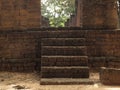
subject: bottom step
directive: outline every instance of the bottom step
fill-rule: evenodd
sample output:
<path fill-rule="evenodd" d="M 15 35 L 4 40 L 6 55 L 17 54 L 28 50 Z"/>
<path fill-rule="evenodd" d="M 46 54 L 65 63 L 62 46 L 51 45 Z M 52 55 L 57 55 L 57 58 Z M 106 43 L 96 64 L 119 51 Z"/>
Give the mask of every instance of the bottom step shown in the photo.
<path fill-rule="evenodd" d="M 45 79 L 47 78 L 41 78 L 40 84 L 43 85 L 67 85 L 80 84 L 94 84 L 96 81 L 97 83 L 97 81 L 89 79 L 84 79 L 80 78 L 76 79 L 70 78 L 53 78 L 47 79 L 49 78 Z"/>

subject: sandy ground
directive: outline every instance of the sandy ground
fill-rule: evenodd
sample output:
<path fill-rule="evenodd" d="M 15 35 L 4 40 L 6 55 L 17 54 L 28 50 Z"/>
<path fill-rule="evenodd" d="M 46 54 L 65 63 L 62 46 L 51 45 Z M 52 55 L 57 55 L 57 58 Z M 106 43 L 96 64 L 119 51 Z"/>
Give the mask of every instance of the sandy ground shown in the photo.
<path fill-rule="evenodd" d="M 40 75 L 35 73 L 18 73 L 4 72 L 0 72 L 0 90 L 120 90 L 120 87 L 118 86 L 106 86 L 99 83 L 95 83 L 94 85 L 40 85 Z M 95 79 L 99 79 L 99 74 L 95 73 L 92 73 L 91 76 L 91 78 Z"/>

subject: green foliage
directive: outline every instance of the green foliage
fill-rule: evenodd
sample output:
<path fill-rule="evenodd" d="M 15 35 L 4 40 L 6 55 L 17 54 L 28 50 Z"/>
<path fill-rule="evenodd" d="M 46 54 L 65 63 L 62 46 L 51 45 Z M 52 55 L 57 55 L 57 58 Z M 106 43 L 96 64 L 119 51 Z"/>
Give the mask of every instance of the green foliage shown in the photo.
<path fill-rule="evenodd" d="M 72 14 L 75 10 L 75 0 L 42 0 L 41 9 L 42 14 L 44 17 L 49 18 L 50 23 L 51 27 L 64 27 L 64 24 L 70 16 L 71 14 L 72 16 Z"/>

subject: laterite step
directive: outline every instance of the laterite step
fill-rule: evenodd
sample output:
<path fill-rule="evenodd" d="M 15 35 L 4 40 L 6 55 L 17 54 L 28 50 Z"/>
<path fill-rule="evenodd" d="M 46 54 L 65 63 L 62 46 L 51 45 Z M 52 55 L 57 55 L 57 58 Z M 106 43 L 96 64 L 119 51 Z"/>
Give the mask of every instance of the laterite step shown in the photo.
<path fill-rule="evenodd" d="M 86 39 L 84 38 L 43 38 L 42 41 L 42 45 L 45 46 L 82 46 L 86 44 Z"/>
<path fill-rule="evenodd" d="M 79 56 L 87 55 L 87 50 L 86 46 L 42 46 L 42 55 L 65 55 L 72 56 L 70 55 L 75 56 L 81 55 Z"/>
<path fill-rule="evenodd" d="M 87 34 L 86 30 L 46 30 L 41 32 L 41 36 L 44 35 L 43 37 L 46 38 L 82 38 L 86 37 L 86 32 Z"/>
<path fill-rule="evenodd" d="M 81 84 L 86 85 L 84 84 L 90 85 L 95 83 L 96 82 L 100 82 L 97 80 L 95 81 L 95 80 L 84 78 L 80 79 L 82 78 L 76 78 L 78 79 L 74 78 L 41 78 L 41 80 L 40 84 L 43 85 L 71 85 L 76 84 L 74 85 L 79 84 L 80 85 Z"/>
<path fill-rule="evenodd" d="M 93 83 L 93 81 L 89 79 L 89 72 L 88 61 L 87 50 L 86 31 L 84 30 L 60 30 L 56 31 L 52 30 L 53 31 L 43 31 L 42 34 L 43 36 L 45 32 L 46 34 L 46 35 L 41 41 L 41 83 L 39 84 L 47 85 L 58 84 L 62 85 L 61 84 L 65 85 L 66 84 L 89 84 Z"/>
<path fill-rule="evenodd" d="M 87 66 L 88 64 L 88 57 L 86 56 L 42 56 L 41 59 L 42 60 L 41 63 L 42 66 Z"/>
<path fill-rule="evenodd" d="M 71 67 L 73 66 L 69 67 L 43 67 L 42 65 L 41 70 L 41 72 L 42 76 L 40 77 L 45 78 L 64 78 L 62 77 L 67 78 L 88 78 L 89 76 L 89 68 L 87 67 L 79 67 L 81 66 L 77 67 Z"/>

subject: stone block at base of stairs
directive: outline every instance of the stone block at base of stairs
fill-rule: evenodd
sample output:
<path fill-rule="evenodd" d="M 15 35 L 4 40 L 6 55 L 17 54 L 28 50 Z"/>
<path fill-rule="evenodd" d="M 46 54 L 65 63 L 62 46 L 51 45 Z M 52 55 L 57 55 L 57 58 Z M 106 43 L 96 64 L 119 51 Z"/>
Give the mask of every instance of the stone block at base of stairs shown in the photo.
<path fill-rule="evenodd" d="M 101 83 L 111 85 L 120 85 L 120 69 L 112 68 L 108 68 L 102 67 L 100 73 L 100 79 Z"/>

